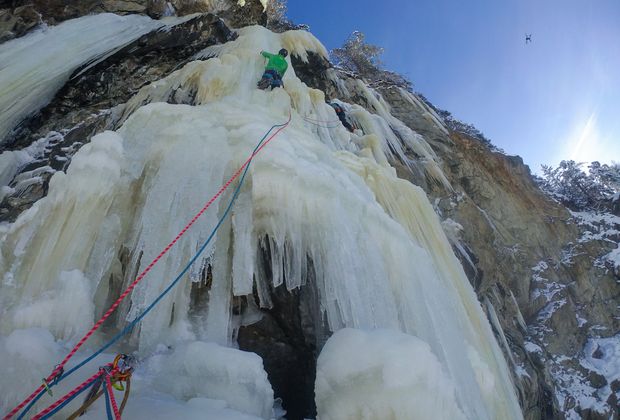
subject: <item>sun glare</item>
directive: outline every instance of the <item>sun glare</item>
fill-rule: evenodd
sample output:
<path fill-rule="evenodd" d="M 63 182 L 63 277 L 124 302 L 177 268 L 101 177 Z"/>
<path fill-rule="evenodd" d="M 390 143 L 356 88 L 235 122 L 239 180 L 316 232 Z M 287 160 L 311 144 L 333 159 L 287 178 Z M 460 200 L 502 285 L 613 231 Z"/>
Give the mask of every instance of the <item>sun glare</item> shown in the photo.
<path fill-rule="evenodd" d="M 566 148 L 563 154 L 565 156 L 561 159 L 570 159 L 579 162 L 604 161 L 608 159 L 604 152 L 597 124 L 597 117 L 595 112 L 592 112 L 587 120 L 574 128 L 572 133 L 569 137 Z"/>

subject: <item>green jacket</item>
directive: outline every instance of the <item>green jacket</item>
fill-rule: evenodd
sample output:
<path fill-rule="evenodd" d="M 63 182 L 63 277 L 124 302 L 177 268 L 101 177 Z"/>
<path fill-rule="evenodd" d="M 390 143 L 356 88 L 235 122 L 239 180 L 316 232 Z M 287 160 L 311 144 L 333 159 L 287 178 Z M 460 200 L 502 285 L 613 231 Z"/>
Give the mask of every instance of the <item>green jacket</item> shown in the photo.
<path fill-rule="evenodd" d="M 288 63 L 284 57 L 278 54 L 273 54 L 263 51 L 261 53 L 264 57 L 268 59 L 268 62 L 264 70 L 273 70 L 277 71 L 280 76 L 283 77 L 288 67 Z"/>

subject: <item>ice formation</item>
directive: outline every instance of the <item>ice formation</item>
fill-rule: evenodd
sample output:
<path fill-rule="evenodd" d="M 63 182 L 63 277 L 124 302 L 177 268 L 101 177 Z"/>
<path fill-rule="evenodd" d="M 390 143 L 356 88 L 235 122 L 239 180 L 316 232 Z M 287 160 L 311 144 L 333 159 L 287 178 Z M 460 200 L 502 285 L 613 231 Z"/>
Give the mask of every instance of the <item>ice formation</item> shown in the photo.
<path fill-rule="evenodd" d="M 58 89 L 62 87 L 75 69 L 86 64 L 92 66 L 117 50 L 151 30 L 165 26 L 164 22 L 137 15 L 120 16 L 113 14 L 99 14 L 66 21 L 57 26 L 45 27 L 20 38 L 0 44 L 0 142 L 21 120 L 37 111 L 51 100 Z"/>
<path fill-rule="evenodd" d="M 393 348 L 396 359 L 404 362 L 404 351 L 415 351 L 427 364 L 407 367 L 419 373 L 419 381 L 402 384 L 431 395 L 439 384 L 446 383 L 447 412 L 475 419 L 522 418 L 507 367 L 480 306 L 423 190 L 399 178 L 387 162 L 394 158 L 408 159 L 400 141 L 428 163 L 428 176 L 450 188 L 428 143 L 389 113 L 389 107 L 377 93 L 360 84 L 354 87 L 372 103 L 376 114 L 351 106 L 352 113 L 367 135 L 349 134 L 341 125 L 325 128 L 308 121 L 338 119 L 321 91 L 309 88 L 296 77 L 292 65 L 284 78 L 285 88 L 262 92 L 254 87 L 264 68 L 260 50 L 277 51 L 285 45 L 302 58 L 309 50 L 323 55 L 324 47 L 307 32 L 273 33 L 259 26 L 240 29 L 238 39 L 203 53 L 209 60 L 192 62 L 167 77 L 142 89 L 127 105 L 120 130 L 97 135 L 76 153 L 66 173 L 55 173 L 50 182 L 49 195 L 24 212 L 13 224 L 0 226 L 0 309 L 0 335 L 10 337 L 19 329 L 43 328 L 64 345 L 71 345 L 145 265 L 152 260 L 251 153 L 260 137 L 273 125 L 284 123 L 291 114 L 291 123 L 254 161 L 234 209 L 195 268 L 141 323 L 118 349 L 138 352 L 147 371 L 166 375 L 168 383 L 156 389 L 174 400 L 174 407 L 207 404 L 213 399 L 226 399 L 226 406 L 268 419 L 271 395 L 257 359 L 238 362 L 233 355 L 219 357 L 214 343 L 225 347 L 233 344 L 232 295 L 249 295 L 255 285 L 263 308 L 270 305 L 267 281 L 293 289 L 313 281 L 331 330 L 387 328 L 402 332 L 383 335 L 365 357 L 378 366 L 397 367 L 378 357 L 383 348 Z M 120 308 L 115 322 L 88 344 L 94 348 L 138 314 L 168 285 L 209 234 L 231 195 L 229 190 L 166 255 Z M 199 281 L 208 266 L 212 274 L 209 296 L 197 305 L 191 298 L 191 280 Z M 209 386 L 199 389 L 195 375 L 205 371 L 221 379 L 226 395 Z M 257 256 L 268 247 L 271 257 L 270 268 Z M 403 392 L 392 404 L 406 406 L 409 395 Z M 218 367 L 209 361 L 196 362 L 204 354 L 227 366 Z M 350 340 L 374 340 L 348 331 Z M 18 396 L 9 392 L 6 404 L 17 404 Z M 171 367 L 156 368 L 159 360 L 170 360 Z M 0 395 L 11 385 L 0 379 Z M 161 348 L 173 348 L 171 355 L 159 355 Z M 174 94 L 177 104 L 160 103 Z M 138 400 L 151 398 L 138 390 Z M 42 366 L 36 377 L 48 374 Z"/>
<path fill-rule="evenodd" d="M 444 373 L 441 364 L 431 350 L 428 344 L 417 338 L 406 334 L 387 330 L 362 331 L 346 328 L 336 332 L 326 343 L 317 361 L 317 375 L 315 388 L 318 416 L 323 420 L 363 419 L 367 420 L 400 419 L 466 419 L 465 415 L 459 408 L 455 398 L 455 385 Z"/>
<path fill-rule="evenodd" d="M 167 377 L 175 379 L 154 382 L 153 389 L 171 395 L 181 400 L 188 400 L 199 397 L 230 401 L 230 407 L 242 412 L 262 418 L 268 418 L 272 416 L 274 400 L 271 386 L 263 369 L 262 359 L 258 355 L 228 348 L 209 343 L 196 341 L 178 346 L 171 354 L 153 356 L 148 362 L 146 369 L 147 374 L 162 378 Z"/>

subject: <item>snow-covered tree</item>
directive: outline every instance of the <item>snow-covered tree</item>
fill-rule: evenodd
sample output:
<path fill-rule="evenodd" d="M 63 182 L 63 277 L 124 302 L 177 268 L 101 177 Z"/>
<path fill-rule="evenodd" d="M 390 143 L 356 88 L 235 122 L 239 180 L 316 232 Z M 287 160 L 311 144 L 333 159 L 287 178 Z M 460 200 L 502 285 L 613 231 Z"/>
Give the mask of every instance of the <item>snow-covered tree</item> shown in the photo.
<path fill-rule="evenodd" d="M 607 194 L 613 194 L 618 191 L 620 191 L 620 163 L 613 163 L 610 165 L 600 163 L 595 161 L 589 167 L 589 171 L 594 180 L 601 185 L 601 187 L 605 189 Z"/>
<path fill-rule="evenodd" d="M 283 32 L 287 30 L 309 30 L 308 25 L 302 24 L 296 24 L 289 20 L 287 16 L 287 0 L 270 0 L 267 5 L 266 11 L 267 19 L 267 27 L 275 32 Z"/>
<path fill-rule="evenodd" d="M 546 165 L 542 165 L 543 177 L 538 179 L 541 189 L 573 210 L 609 210 L 612 206 L 614 200 L 618 200 L 618 195 L 620 191 L 620 164 L 614 163 L 610 165 L 593 162 L 588 166 L 588 173 L 583 170 L 584 163 L 580 163 L 571 160 L 563 161 L 555 168 Z"/>
<path fill-rule="evenodd" d="M 357 73 L 361 75 L 373 74 L 377 72 L 382 65 L 380 57 L 383 52 L 383 48 L 371 44 L 365 43 L 365 35 L 359 31 L 354 31 L 345 42 L 341 48 L 334 49 L 331 53 L 337 64 L 349 71 Z"/>
<path fill-rule="evenodd" d="M 287 5 L 286 0 L 273 0 L 268 2 L 266 10 L 267 17 L 268 21 L 268 25 L 272 25 L 276 23 L 281 22 L 286 19 Z"/>
<path fill-rule="evenodd" d="M 372 85 L 380 85 L 384 84 L 400 86 L 410 90 L 412 86 L 411 82 L 400 74 L 383 69 L 383 63 L 380 57 L 383 53 L 384 49 L 378 46 L 370 44 L 365 41 L 365 35 L 359 31 L 354 31 L 345 42 L 341 48 L 337 48 L 331 51 L 332 58 L 337 65 L 366 79 Z"/>

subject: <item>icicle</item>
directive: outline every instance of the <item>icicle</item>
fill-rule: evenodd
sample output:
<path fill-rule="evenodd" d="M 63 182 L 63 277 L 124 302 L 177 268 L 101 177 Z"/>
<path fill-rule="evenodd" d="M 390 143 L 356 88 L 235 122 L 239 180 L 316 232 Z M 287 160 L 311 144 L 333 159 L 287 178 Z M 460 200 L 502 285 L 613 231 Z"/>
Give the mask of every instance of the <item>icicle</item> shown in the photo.
<path fill-rule="evenodd" d="M 502 386 L 504 395 L 512 395 L 511 401 L 497 401 L 494 394 L 483 395 L 485 402 L 478 400 L 478 408 L 473 408 L 477 418 L 486 411 L 483 406 L 493 406 L 497 413 L 504 413 L 499 417 L 519 412 L 509 372 L 475 295 L 461 266 L 453 253 L 439 221 L 424 193 L 421 189 L 405 181 L 396 178 L 393 172 L 366 159 L 357 158 L 348 153 L 340 152 L 338 155 L 345 165 L 362 176 L 388 214 L 397 221 L 408 231 L 418 244 L 428 251 L 434 263 L 432 269 L 436 274 L 429 274 L 438 282 L 428 290 L 428 283 L 420 284 L 416 293 L 424 293 L 426 305 L 432 305 L 433 299 L 439 299 L 449 306 L 444 310 L 455 311 L 454 317 L 459 319 L 468 318 L 472 323 L 469 327 L 462 326 L 457 330 L 452 330 L 431 312 L 431 324 L 444 325 L 434 332 L 426 330 L 426 323 L 423 331 L 419 326 L 412 327 L 418 336 L 423 337 L 447 364 L 449 374 L 460 378 L 458 383 L 464 383 L 476 378 L 477 383 L 481 380 L 476 375 L 474 365 L 483 363 Z M 473 346 L 469 353 L 468 368 L 456 361 L 463 354 L 450 354 L 453 346 L 445 344 L 458 336 L 469 346 Z M 474 401 L 480 397 L 465 390 L 457 390 L 457 396 L 460 401 L 469 401 L 470 409 L 475 406 Z M 436 291 L 435 287 L 445 291 L 441 298 L 433 297 Z M 440 346 L 434 345 L 436 339 L 444 344 Z"/>
<path fill-rule="evenodd" d="M 516 317 L 517 322 L 523 332 L 527 332 L 527 325 L 520 310 L 519 306 L 513 293 L 510 289 L 509 292 L 510 298 L 514 308 L 515 308 L 517 312 Z"/>
<path fill-rule="evenodd" d="M 232 266 L 233 288 L 233 295 L 238 296 L 247 295 L 252 293 L 253 279 L 253 274 L 255 271 L 254 256 L 256 255 L 256 247 L 252 230 L 252 205 L 249 193 L 242 193 L 238 198 L 233 212 L 232 219 L 234 242 Z"/>
<path fill-rule="evenodd" d="M 326 72 L 327 78 L 333 82 L 337 89 L 339 93 L 345 97 L 350 97 L 351 95 L 346 85 L 342 79 L 338 76 L 338 72 L 333 68 L 329 68 Z"/>
<path fill-rule="evenodd" d="M 0 186 L 7 186 L 11 181 L 20 168 L 42 157 L 48 150 L 52 146 L 62 141 L 64 137 L 58 132 L 52 131 L 46 136 L 36 141 L 29 146 L 23 149 L 14 151 L 6 151 L 0 154 Z"/>
<path fill-rule="evenodd" d="M 304 30 L 290 30 L 292 31 L 287 31 L 281 34 L 282 46 L 288 50 L 290 54 L 298 56 L 303 62 L 308 62 L 308 52 L 316 53 L 327 61 L 329 58 L 329 54 L 327 50 L 317 38 L 309 32 Z"/>
<path fill-rule="evenodd" d="M 501 343 L 505 349 L 505 353 L 508 354 L 509 358 L 513 365 L 515 364 L 511 351 L 504 333 L 498 318 L 497 314 L 493 305 L 486 296 L 483 300 L 487 309 L 491 323 L 500 337 L 501 339 Z"/>
<path fill-rule="evenodd" d="M 356 119 L 356 123 L 361 126 L 366 134 L 376 134 L 388 141 L 383 145 L 386 155 L 396 157 L 405 164 L 411 167 L 415 163 L 406 156 L 404 146 L 409 148 L 424 160 L 424 167 L 428 177 L 435 182 L 443 186 L 449 191 L 453 191 L 452 187 L 437 163 L 438 158 L 428 143 L 417 133 L 412 130 L 399 120 L 391 115 L 389 106 L 378 92 L 370 89 L 360 80 L 355 80 L 355 86 L 356 92 L 363 96 L 371 108 L 375 111 L 376 115 L 370 114 L 364 109 L 358 106 L 353 107 L 352 111 L 348 112 Z"/>
<path fill-rule="evenodd" d="M 166 2 L 166 5 L 163 13 L 163 17 L 169 17 L 177 15 L 173 5 L 169 2 Z"/>

